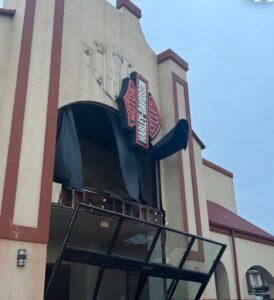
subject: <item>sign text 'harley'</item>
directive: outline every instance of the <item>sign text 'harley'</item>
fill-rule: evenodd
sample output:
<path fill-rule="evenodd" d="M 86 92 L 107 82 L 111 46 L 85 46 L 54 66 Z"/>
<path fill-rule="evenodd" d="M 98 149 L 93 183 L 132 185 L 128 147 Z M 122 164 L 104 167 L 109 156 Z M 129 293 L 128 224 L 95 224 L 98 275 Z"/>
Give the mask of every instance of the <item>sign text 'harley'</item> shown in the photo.
<path fill-rule="evenodd" d="M 128 128 L 131 132 L 131 136 L 130 140 L 131 144 L 137 145 L 139 148 L 147 150 L 149 149 L 150 141 L 156 137 L 161 127 L 161 122 L 159 113 L 153 98 L 149 92 L 149 88 L 148 81 L 143 78 L 142 76 L 135 72 L 132 72 L 130 77 L 123 80 L 121 92 L 117 100 L 118 102 L 119 108 L 122 113 L 122 128 Z"/>

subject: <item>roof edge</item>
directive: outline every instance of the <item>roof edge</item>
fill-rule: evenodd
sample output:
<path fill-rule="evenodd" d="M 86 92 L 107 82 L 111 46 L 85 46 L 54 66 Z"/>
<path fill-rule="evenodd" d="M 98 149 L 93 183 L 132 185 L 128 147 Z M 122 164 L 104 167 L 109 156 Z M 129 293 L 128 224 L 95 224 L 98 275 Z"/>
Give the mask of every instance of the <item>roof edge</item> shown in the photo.
<path fill-rule="evenodd" d="M 170 49 L 168 49 L 158 54 L 157 57 L 158 64 L 159 64 L 169 59 L 170 59 L 177 64 L 186 71 L 190 70 L 189 69 L 188 63 L 172 50 Z"/>
<path fill-rule="evenodd" d="M 123 7 L 124 7 L 139 19 L 142 17 L 141 9 L 139 8 L 129 0 L 116 0 L 116 8 L 119 9 Z"/>
<path fill-rule="evenodd" d="M 208 160 L 203 158 L 202 160 L 203 164 L 204 165 L 218 172 L 223 174 L 224 175 L 229 177 L 232 178 L 234 177 L 233 173 L 217 165 L 212 162 L 208 161 Z"/>
<path fill-rule="evenodd" d="M 8 9 L 4 8 L 0 8 L 0 16 L 6 16 L 13 17 L 15 14 L 16 10 Z"/>
<path fill-rule="evenodd" d="M 247 240 L 265 244 L 269 245 L 274 246 L 274 236 L 273 238 L 267 237 L 253 233 L 252 233 L 237 229 L 236 228 L 217 223 L 215 222 L 209 221 L 210 232 L 211 231 L 212 231 L 223 234 L 230 235 L 231 235 L 232 230 L 234 232 L 236 237 L 239 238 L 245 239 Z M 218 228 L 220 229 L 222 230 L 218 230 Z"/>
<path fill-rule="evenodd" d="M 195 140 L 200 146 L 203 151 L 206 147 L 206 146 L 201 140 L 194 130 L 192 130 L 192 135 Z"/>

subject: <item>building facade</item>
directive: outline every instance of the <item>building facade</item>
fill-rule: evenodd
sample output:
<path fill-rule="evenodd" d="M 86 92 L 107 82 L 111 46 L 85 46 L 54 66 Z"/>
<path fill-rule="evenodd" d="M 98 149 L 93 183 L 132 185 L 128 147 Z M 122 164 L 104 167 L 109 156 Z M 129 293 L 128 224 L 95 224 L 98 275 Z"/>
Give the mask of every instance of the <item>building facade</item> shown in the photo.
<path fill-rule="evenodd" d="M 187 79 L 188 64 L 170 49 L 156 55 L 145 40 L 140 26 L 141 10 L 128 0 L 118 0 L 116 7 L 103 0 L 6 0 L 0 12 L 0 195 L 0 299 L 84 299 L 274 299 L 274 237 L 238 216 L 233 186 L 233 174 L 202 157 L 203 143 L 192 129 Z"/>

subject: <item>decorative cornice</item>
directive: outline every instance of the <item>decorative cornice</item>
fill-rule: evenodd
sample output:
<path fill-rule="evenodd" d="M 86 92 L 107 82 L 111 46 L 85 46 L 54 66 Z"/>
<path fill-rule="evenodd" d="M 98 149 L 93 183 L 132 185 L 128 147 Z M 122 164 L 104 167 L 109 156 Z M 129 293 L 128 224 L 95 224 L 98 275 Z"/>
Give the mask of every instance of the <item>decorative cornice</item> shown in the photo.
<path fill-rule="evenodd" d="M 163 52 L 157 55 L 157 59 L 158 63 L 159 64 L 169 59 L 170 59 L 177 64 L 186 71 L 188 71 L 189 67 L 188 68 L 188 63 L 172 50 L 170 49 L 168 49 Z"/>
<path fill-rule="evenodd" d="M 130 1 L 128 0 L 116 0 L 116 8 L 119 9 L 122 7 L 124 7 L 128 10 L 139 19 L 142 17 L 142 14 L 140 9 Z"/>
<path fill-rule="evenodd" d="M 3 8 L 0 8 L 0 16 L 6 16 L 13 17 L 16 11 L 16 10 L 7 9 Z"/>
<path fill-rule="evenodd" d="M 223 175 L 227 176 L 231 178 L 233 178 L 233 173 L 213 163 L 203 158 L 203 160 L 202 160 L 204 165 L 212 169 L 213 169 L 218 172 L 223 174 Z"/>
<path fill-rule="evenodd" d="M 205 144 L 204 144 L 195 132 L 196 131 L 192 130 L 192 135 L 195 140 L 200 146 L 202 150 L 206 148 Z"/>

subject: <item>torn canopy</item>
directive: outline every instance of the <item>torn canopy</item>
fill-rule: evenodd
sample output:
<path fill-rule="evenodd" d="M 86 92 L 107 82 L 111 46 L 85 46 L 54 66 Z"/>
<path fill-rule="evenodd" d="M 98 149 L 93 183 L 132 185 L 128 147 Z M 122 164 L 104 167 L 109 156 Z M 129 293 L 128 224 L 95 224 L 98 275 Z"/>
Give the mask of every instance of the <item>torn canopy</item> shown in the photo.
<path fill-rule="evenodd" d="M 73 114 L 71 106 L 66 106 L 58 111 L 57 129 L 56 146 L 54 168 L 54 181 L 63 184 L 64 187 L 68 187 L 76 189 L 82 189 L 83 185 L 83 179 L 82 160 L 80 147 L 78 138 L 75 126 Z"/>
<path fill-rule="evenodd" d="M 161 160 L 169 156 L 170 156 L 180 150 L 188 148 L 187 147 L 189 129 L 188 122 L 184 119 L 180 119 L 176 125 L 152 148 L 151 153 L 152 158 L 156 160 Z"/>
<path fill-rule="evenodd" d="M 115 137 L 118 150 L 119 158 L 120 165 L 124 182 L 127 189 L 127 191 L 131 198 L 135 199 L 139 202 L 145 202 L 142 197 L 142 191 L 143 183 L 141 168 L 139 162 L 138 154 L 137 150 L 130 146 L 128 142 L 128 137 L 126 133 L 120 129 L 120 120 L 112 112 L 108 111 L 108 115 L 112 125 Z"/>
<path fill-rule="evenodd" d="M 66 187 L 77 189 L 82 189 L 83 185 L 83 177 L 82 160 L 80 146 L 75 124 L 72 106 L 67 106 L 59 110 L 58 117 L 57 128 L 56 149 L 54 171 L 54 181 L 61 183 Z M 120 127 L 120 121 L 118 115 L 109 110 L 104 109 L 110 121 L 114 133 L 119 156 L 119 161 L 123 178 L 127 191 L 131 198 L 139 202 L 145 202 L 144 177 L 140 163 L 139 150 L 129 145 L 127 132 L 123 131 Z M 175 127 L 168 132 L 155 146 L 151 146 L 151 150 L 148 154 L 152 160 L 161 160 L 187 147 L 188 132 L 189 130 L 187 120 L 179 120 Z"/>

